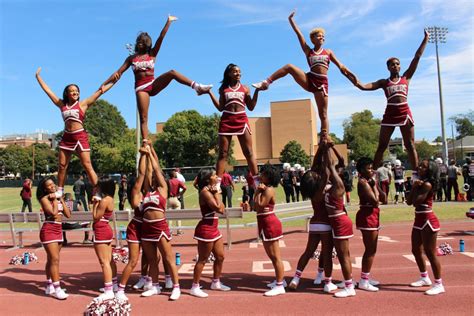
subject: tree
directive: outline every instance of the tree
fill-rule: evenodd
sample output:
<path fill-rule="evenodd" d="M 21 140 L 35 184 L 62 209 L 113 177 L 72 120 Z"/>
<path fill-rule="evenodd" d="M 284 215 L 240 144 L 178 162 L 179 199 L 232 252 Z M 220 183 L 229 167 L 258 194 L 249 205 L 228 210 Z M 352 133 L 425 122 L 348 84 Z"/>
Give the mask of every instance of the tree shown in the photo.
<path fill-rule="evenodd" d="M 97 100 L 94 104 L 87 112 L 86 118 L 84 124 L 84 128 L 88 131 L 90 138 L 95 137 L 95 143 L 100 144 L 106 144 L 112 146 L 116 145 L 121 139 L 128 129 L 125 121 L 118 109 L 113 105 L 104 100 Z"/>
<path fill-rule="evenodd" d="M 23 176 L 31 175 L 32 171 L 32 156 L 28 154 L 27 149 L 22 147 L 18 145 L 10 145 L 5 148 L 0 150 L 0 160 L 2 160 L 5 167 L 5 174 L 14 174 L 15 176 L 19 173 Z"/>
<path fill-rule="evenodd" d="M 292 140 L 286 144 L 283 149 L 280 153 L 280 161 L 283 163 L 287 162 L 293 165 L 297 163 L 303 166 L 309 166 L 310 162 L 309 157 L 298 142 L 294 140 Z"/>
<path fill-rule="evenodd" d="M 401 145 L 397 145 L 396 147 L 395 145 L 392 151 L 392 155 L 393 153 L 397 158 L 399 160 L 404 164 L 407 164 L 408 162 L 408 156 L 406 152 Z"/>
<path fill-rule="evenodd" d="M 449 120 L 456 125 L 456 130 L 458 135 L 455 139 L 460 139 L 465 137 L 466 136 L 473 136 L 474 134 L 474 110 L 470 110 L 465 114 L 459 114 L 452 117 Z"/>
<path fill-rule="evenodd" d="M 438 143 L 442 143 L 443 141 L 443 140 L 442 136 L 437 136 L 433 141 L 433 142 Z"/>
<path fill-rule="evenodd" d="M 423 140 L 422 141 L 416 144 L 416 148 L 420 162 L 423 159 L 429 159 L 433 157 L 438 151 L 436 146 L 434 146 L 430 145 L 427 141 Z"/>
<path fill-rule="evenodd" d="M 378 145 L 379 132 L 380 128 L 380 119 L 374 119 L 370 110 L 363 110 L 365 111 L 353 113 L 350 119 L 344 121 L 343 125 L 344 133 L 343 142 L 347 144 L 349 149 L 351 150 L 350 159 L 355 160 L 359 159 L 361 157 L 372 157 L 374 154 Z"/>

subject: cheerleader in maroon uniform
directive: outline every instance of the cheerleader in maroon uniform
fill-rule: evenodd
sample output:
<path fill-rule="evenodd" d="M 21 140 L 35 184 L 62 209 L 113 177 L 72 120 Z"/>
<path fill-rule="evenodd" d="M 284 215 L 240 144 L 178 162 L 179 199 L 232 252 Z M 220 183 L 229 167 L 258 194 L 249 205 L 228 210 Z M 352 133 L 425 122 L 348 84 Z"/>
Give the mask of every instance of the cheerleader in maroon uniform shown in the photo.
<path fill-rule="evenodd" d="M 141 237 L 143 250 L 148 261 L 153 284 L 152 288 L 142 293 L 142 296 L 147 297 L 160 294 L 161 290 L 158 281 L 158 267 L 159 257 L 157 253 L 157 247 L 163 259 L 165 267 L 167 267 L 172 279 L 173 287 L 169 300 L 177 300 L 181 293 L 179 283 L 177 270 L 170 241 L 172 237 L 165 215 L 166 205 L 166 198 L 168 194 L 167 184 L 159 164 L 157 156 L 152 146 L 147 145 L 140 151 L 147 155 L 149 163 L 147 168 L 148 180 L 151 185 L 149 191 L 141 198 L 143 215 L 142 233 Z M 150 171 L 152 172 L 150 178 Z"/>
<path fill-rule="evenodd" d="M 437 164 L 431 160 L 424 159 L 418 166 L 418 175 L 421 180 L 414 181 L 412 189 L 407 197 L 407 204 L 415 206 L 415 219 L 412 231 L 411 241 L 412 245 L 412 251 L 419 269 L 421 277 L 418 281 L 411 283 L 411 287 L 419 287 L 433 285 L 426 270 L 426 265 L 422 253 L 424 251 L 431 265 L 435 280 L 435 284 L 424 294 L 431 295 L 437 295 L 445 292 L 441 277 L 441 266 L 437 256 L 436 246 L 437 234 L 440 229 L 440 224 L 438 219 L 432 209 L 433 199 L 439 183 L 439 176 Z"/>
<path fill-rule="evenodd" d="M 190 293 L 191 295 L 202 298 L 208 297 L 208 294 L 201 290 L 199 283 L 203 268 L 212 252 L 215 259 L 213 266 L 213 275 L 211 287 L 212 290 L 229 291 L 231 288 L 221 283 L 220 279 L 224 258 L 224 248 L 221 234 L 218 228 L 218 218 L 216 213 L 223 214 L 225 208 L 221 200 L 220 195 L 216 187 L 217 183 L 217 176 L 215 170 L 211 169 L 202 169 L 197 176 L 197 182 L 199 190 L 199 203 L 201 211 L 203 217 L 196 227 L 194 237 L 198 242 L 198 259 L 194 268 L 193 284 Z"/>
<path fill-rule="evenodd" d="M 417 68 L 420 59 L 423 53 L 429 38 L 428 32 L 424 30 L 424 38 L 408 68 L 400 78 L 400 62 L 398 58 L 392 57 L 387 60 L 387 67 L 391 76 L 387 79 L 381 79 L 375 82 L 365 84 L 361 84 L 358 80 L 355 84 L 360 90 L 372 90 L 383 89 L 387 100 L 387 106 L 381 124 L 378 147 L 375 154 L 373 165 L 375 169 L 381 165 L 384 152 L 388 146 L 390 139 L 395 127 L 399 126 L 403 138 L 403 142 L 406 148 L 411 166 L 415 173 L 418 165 L 418 158 L 414 142 L 414 121 L 407 101 L 408 93 L 408 85 Z"/>
<path fill-rule="evenodd" d="M 322 283 L 324 271 L 324 291 L 328 293 L 337 289 L 336 285 L 332 283 L 332 256 L 333 242 L 328 214 L 325 205 L 324 196 L 325 192 L 329 189 L 327 172 L 323 166 L 323 151 L 328 149 L 323 146 L 318 146 L 318 150 L 314 158 L 311 168 L 303 176 L 301 182 L 301 191 L 304 199 L 310 198 L 314 213 L 310 221 L 308 239 L 305 251 L 300 257 L 295 274 L 289 285 L 289 289 L 296 289 L 299 283 L 302 273 L 308 262 L 312 257 L 320 241 L 322 245 L 319 261 L 318 274 L 314 282 L 317 286 Z"/>
<path fill-rule="evenodd" d="M 189 79 L 175 70 L 171 70 L 155 78 L 154 75 L 154 68 L 157 55 L 160 49 L 165 36 L 172 22 L 178 19 L 173 16 L 169 16 L 166 23 L 153 47 L 152 46 L 152 40 L 148 33 L 143 32 L 138 35 L 135 45 L 135 53 L 127 58 L 121 67 L 104 82 L 104 86 L 109 83 L 118 81 L 123 73 L 131 66 L 135 76 L 135 88 L 138 111 L 139 111 L 142 138 L 147 140 L 148 134 L 148 113 L 150 102 L 150 97 L 156 95 L 166 88 L 173 79 L 180 83 L 191 87 L 200 95 L 210 90 L 213 85 L 203 85 Z"/>
<path fill-rule="evenodd" d="M 276 296 L 285 293 L 284 283 L 284 270 L 280 252 L 279 241 L 283 236 L 282 229 L 282 224 L 274 212 L 275 200 L 275 189 L 278 185 L 280 180 L 279 174 L 275 167 L 267 163 L 262 169 L 260 173 L 260 183 L 257 187 L 254 198 L 254 206 L 257 214 L 258 232 L 259 236 L 262 240 L 265 251 L 272 262 L 276 276 L 275 285 L 268 291 L 263 294 L 266 296 Z"/>
<path fill-rule="evenodd" d="M 330 61 L 332 61 L 349 80 L 355 83 L 355 77 L 336 57 L 333 51 L 322 47 L 325 40 L 325 31 L 321 28 L 315 28 L 310 33 L 310 38 L 314 47 L 312 48 L 307 44 L 305 38 L 293 19 L 296 11 L 293 11 L 288 18 L 291 26 L 295 32 L 310 67 L 310 71 L 306 73 L 301 69 L 294 65 L 288 64 L 279 69 L 265 80 L 252 85 L 256 88 L 266 90 L 272 82 L 290 74 L 299 85 L 305 90 L 314 94 L 319 116 L 321 120 L 321 130 L 329 131 L 329 122 L 327 114 L 328 102 L 328 79 L 327 75 Z"/>
<path fill-rule="evenodd" d="M 208 92 L 215 107 L 221 112 L 223 112 L 219 127 L 219 153 L 216 167 L 216 171 L 218 178 L 218 188 L 220 191 L 220 178 L 223 174 L 225 169 L 225 165 L 228 158 L 228 153 L 233 134 L 237 136 L 243 153 L 249 166 L 253 179 L 257 179 L 258 169 L 256 159 L 253 153 L 251 133 L 248 120 L 245 109 L 247 107 L 251 112 L 255 107 L 257 102 L 259 89 L 255 90 L 253 97 L 251 97 L 249 88 L 240 82 L 241 76 L 240 68 L 236 65 L 231 63 L 225 68 L 222 84 L 219 89 L 220 96 L 218 101 L 211 91 Z"/>
<path fill-rule="evenodd" d="M 57 198 L 63 195 L 63 189 L 68 166 L 73 152 L 77 153 L 81 163 L 93 185 L 97 185 L 98 178 L 92 166 L 90 155 L 90 149 L 87 132 L 84 129 L 83 123 L 85 118 L 85 114 L 88 108 L 93 105 L 96 100 L 113 86 L 113 83 L 104 85 L 88 98 L 80 101 L 80 91 L 78 86 L 74 84 L 70 84 L 65 87 L 63 93 L 63 100 L 57 97 L 40 76 L 41 67 L 39 67 L 36 73 L 37 80 L 41 87 L 56 106 L 60 108 L 65 125 L 64 133 L 59 144 L 59 159 L 58 182 Z"/>
<path fill-rule="evenodd" d="M 62 197 L 58 200 L 56 197 L 56 186 L 51 176 L 41 180 L 38 186 L 36 195 L 45 216 L 45 220 L 40 231 L 40 240 L 47 254 L 46 266 L 45 267 L 47 282 L 45 293 L 61 300 L 65 300 L 68 296 L 60 286 L 59 264 L 60 256 L 60 252 L 63 240 L 61 218 L 63 215 L 69 218 L 71 214 L 69 209 Z"/>
<path fill-rule="evenodd" d="M 365 251 L 363 255 L 362 262 L 361 279 L 357 288 L 374 292 L 380 290 L 376 286 L 380 282 L 370 279 L 370 273 L 371 269 L 377 249 L 377 243 L 380 226 L 379 217 L 379 200 L 385 202 L 386 196 L 383 191 L 379 191 L 374 179 L 373 162 L 370 158 L 363 157 L 358 160 L 356 167 L 359 174 L 359 178 L 357 186 L 360 203 L 360 208 L 356 216 L 356 227 L 360 230 L 362 234 Z M 379 194 L 384 196 L 379 198 Z"/>
<path fill-rule="evenodd" d="M 113 231 L 109 224 L 110 219 L 113 217 L 114 205 L 115 183 L 113 179 L 107 176 L 99 178 L 98 187 L 98 197 L 94 199 L 92 212 L 94 223 L 93 222 L 94 237 L 93 241 L 95 251 L 102 269 L 104 281 L 104 292 L 98 297 L 103 300 L 114 299 L 114 288 L 117 289 L 117 269 L 112 257 L 112 248 L 111 244 L 113 240 Z"/>

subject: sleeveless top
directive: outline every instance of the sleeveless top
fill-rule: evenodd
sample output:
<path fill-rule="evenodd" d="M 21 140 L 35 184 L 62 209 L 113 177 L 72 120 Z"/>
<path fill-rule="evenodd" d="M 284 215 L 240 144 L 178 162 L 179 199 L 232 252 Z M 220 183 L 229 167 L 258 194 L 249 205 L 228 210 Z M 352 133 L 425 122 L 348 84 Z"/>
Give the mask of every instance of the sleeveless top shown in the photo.
<path fill-rule="evenodd" d="M 406 78 L 407 77 L 401 77 L 395 82 L 394 82 L 389 79 L 387 79 L 387 83 L 383 88 L 385 95 L 387 99 L 387 105 L 392 105 L 396 106 L 400 105 L 405 104 L 407 103 L 408 91 L 408 82 Z M 401 97 L 405 100 L 404 101 L 399 103 L 391 103 L 390 100 L 395 97 Z"/>
<path fill-rule="evenodd" d="M 70 120 L 78 122 L 82 124 L 85 118 L 85 114 L 82 110 L 79 105 L 79 101 L 77 101 L 72 105 L 70 106 L 66 104 L 60 107 L 62 117 L 65 123 Z"/>
<path fill-rule="evenodd" d="M 51 214 L 44 213 L 45 217 L 45 223 L 56 223 L 61 224 L 61 222 L 59 222 L 55 221 L 55 216 L 54 216 Z M 63 205 L 58 200 L 58 214 L 61 216 L 63 216 Z M 53 207 L 53 201 L 50 201 L 50 202 Z"/>
<path fill-rule="evenodd" d="M 307 61 L 309 66 L 310 66 L 311 71 L 315 66 L 321 66 L 327 69 L 329 68 L 330 61 L 330 57 L 328 53 L 325 49 L 321 48 L 316 53 L 313 49 L 311 51 L 307 57 Z"/>
<path fill-rule="evenodd" d="M 155 61 L 154 58 L 146 54 L 144 58 L 142 54 L 141 56 L 134 56 L 132 60 L 131 65 L 133 72 L 136 73 L 141 71 L 154 70 L 154 65 Z"/>
<path fill-rule="evenodd" d="M 143 213 L 144 213 L 148 211 L 160 211 L 164 213 L 165 213 L 166 205 L 166 199 L 162 196 L 160 195 L 158 191 L 152 191 L 147 193 L 143 199 L 141 207 Z"/>
<path fill-rule="evenodd" d="M 432 191 L 428 193 L 425 199 L 422 204 L 417 205 L 415 208 L 415 213 L 428 213 L 432 212 L 433 197 L 434 195 L 433 191 Z"/>
<path fill-rule="evenodd" d="M 246 107 L 245 100 L 246 94 L 246 90 L 244 86 L 239 83 L 237 87 L 234 89 L 229 86 L 223 90 L 223 91 L 225 98 L 225 108 L 231 104 L 237 104 L 245 108 Z"/>
<path fill-rule="evenodd" d="M 344 201 L 342 197 L 340 198 L 335 198 L 331 196 L 329 192 L 326 192 L 324 196 L 325 206 L 325 207 L 327 211 L 332 210 L 333 215 L 336 211 L 345 211 L 344 205 Z M 337 212 L 337 213 L 341 213 L 339 212 Z"/>
<path fill-rule="evenodd" d="M 263 209 L 263 211 L 259 212 L 257 212 L 257 216 L 264 216 L 272 214 L 274 214 L 274 208 L 275 204 L 273 203 L 274 204 L 269 203 L 268 206 Z"/>

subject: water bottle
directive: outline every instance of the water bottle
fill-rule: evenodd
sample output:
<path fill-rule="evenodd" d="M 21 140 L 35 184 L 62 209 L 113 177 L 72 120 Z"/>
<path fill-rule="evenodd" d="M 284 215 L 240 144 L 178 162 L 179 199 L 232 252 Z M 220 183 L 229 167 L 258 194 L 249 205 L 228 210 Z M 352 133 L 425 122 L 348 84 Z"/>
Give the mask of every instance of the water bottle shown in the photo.
<path fill-rule="evenodd" d="M 28 265 L 29 263 L 29 253 L 25 252 L 23 256 L 23 265 Z"/>
<path fill-rule="evenodd" d="M 126 228 L 124 226 L 120 226 L 121 240 L 126 240 Z"/>
<path fill-rule="evenodd" d="M 178 251 L 175 256 L 175 262 L 177 266 L 181 265 L 181 255 Z"/>
<path fill-rule="evenodd" d="M 462 238 L 459 242 L 459 246 L 460 252 L 464 252 L 464 241 Z"/>

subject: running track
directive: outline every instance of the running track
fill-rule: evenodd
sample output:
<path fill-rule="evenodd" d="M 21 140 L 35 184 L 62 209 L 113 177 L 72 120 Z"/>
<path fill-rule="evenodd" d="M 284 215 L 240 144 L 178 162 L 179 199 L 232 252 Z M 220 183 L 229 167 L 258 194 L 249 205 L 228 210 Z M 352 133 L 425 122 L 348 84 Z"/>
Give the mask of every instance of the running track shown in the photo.
<path fill-rule="evenodd" d="M 271 298 L 262 296 L 267 284 L 274 279 L 272 267 L 261 246 L 255 243 L 256 229 L 232 230 L 234 243 L 230 251 L 226 251 L 223 282 L 233 288 L 231 292 L 208 291 L 211 275 L 205 273 L 201 284 L 210 296 L 204 300 L 187 295 L 191 285 L 193 257 L 197 253 L 191 230 L 173 239 L 174 251 L 181 252 L 182 264 L 179 271 L 182 296 L 177 302 L 168 301 L 168 293 L 148 298 L 139 298 L 139 293 L 127 288 L 127 294 L 132 305 L 132 314 L 137 315 L 195 315 L 214 314 L 237 315 L 285 315 L 334 314 L 433 315 L 474 315 L 474 221 L 464 220 L 443 223 L 439 243 L 447 241 L 456 250 L 454 255 L 440 257 L 446 293 L 433 297 L 426 296 L 422 292 L 428 288 L 411 288 L 406 285 L 419 278 L 416 263 L 410 260 L 410 241 L 411 223 L 386 225 L 380 233 L 381 238 L 372 273 L 373 277 L 382 282 L 379 293 L 372 293 L 359 290 L 354 298 L 336 299 L 312 284 L 316 269 L 316 261 L 310 261 L 303 275 L 298 291 Z M 92 247 L 79 244 L 82 234 L 68 233 L 69 242 L 78 242 L 62 249 L 60 267 L 64 286 L 70 295 L 66 301 L 59 301 L 43 295 L 45 253 L 38 243 L 29 242 L 37 239 L 37 233 L 25 236 L 27 247 L 36 253 L 40 261 L 26 266 L 12 266 L 7 263 L 13 255 L 21 253 L 26 250 L 11 250 L 4 246 L 0 250 L 0 307 L 3 315 L 57 315 L 67 313 L 74 315 L 82 314 L 86 306 L 98 293 L 97 289 L 102 286 L 100 269 Z M 305 232 L 296 228 L 285 229 L 282 247 L 282 257 L 288 270 L 285 274 L 286 280 L 290 282 L 298 259 L 306 244 L 307 236 Z M 354 279 L 358 281 L 360 274 L 360 258 L 364 250 L 359 231 L 350 241 Z M 0 240 L 5 246 L 9 243 L 9 234 L 1 232 Z M 458 253 L 460 238 L 465 240 L 466 253 Z M 333 278 L 338 281 L 342 277 L 340 269 L 335 267 Z M 209 263 L 205 268 L 205 272 L 212 269 Z M 118 264 L 119 274 L 124 264 Z M 130 280 L 135 283 L 138 273 Z M 433 273 L 428 269 L 431 279 Z"/>

